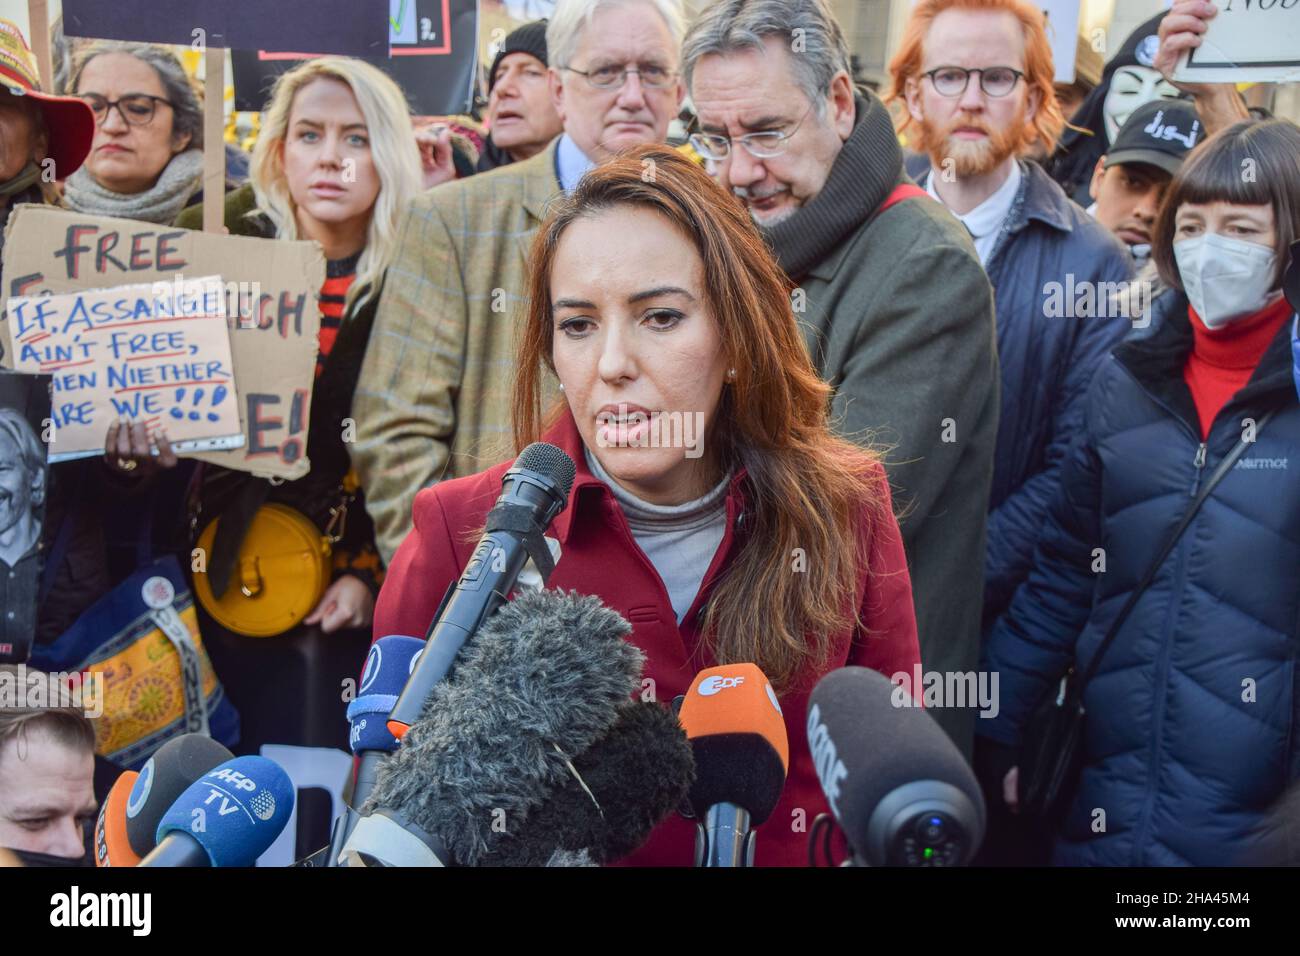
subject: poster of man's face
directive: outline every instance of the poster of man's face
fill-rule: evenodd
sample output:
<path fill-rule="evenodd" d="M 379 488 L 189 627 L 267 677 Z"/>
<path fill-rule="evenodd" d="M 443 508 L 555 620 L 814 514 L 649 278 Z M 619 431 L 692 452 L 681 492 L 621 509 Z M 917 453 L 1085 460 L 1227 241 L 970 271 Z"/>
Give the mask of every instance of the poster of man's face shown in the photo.
<path fill-rule="evenodd" d="M 0 371 L 0 662 L 21 662 L 28 657 L 34 632 L 40 572 L 40 544 L 48 480 L 47 445 L 42 440 L 44 427 L 50 419 L 50 377 Z"/>

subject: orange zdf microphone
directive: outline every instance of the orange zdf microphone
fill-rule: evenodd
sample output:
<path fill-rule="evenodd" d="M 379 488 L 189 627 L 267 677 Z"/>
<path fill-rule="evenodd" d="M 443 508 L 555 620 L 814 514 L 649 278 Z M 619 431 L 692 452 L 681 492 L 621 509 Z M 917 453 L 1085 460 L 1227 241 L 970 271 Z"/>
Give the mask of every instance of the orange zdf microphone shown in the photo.
<path fill-rule="evenodd" d="M 753 663 L 741 663 L 704 669 L 696 676 L 680 707 L 679 718 L 695 753 L 696 777 L 689 799 L 697 824 L 695 866 L 714 867 L 753 866 L 755 836 L 750 827 L 761 825 L 772 813 L 782 793 L 788 768 L 788 743 L 785 723 L 775 693 L 763 672 Z"/>
<path fill-rule="evenodd" d="M 95 863 L 97 867 L 134 867 L 141 859 L 130 846 L 127 830 L 127 807 L 132 790 L 139 775 L 137 771 L 128 771 L 121 774 L 113 785 L 99 812 L 94 835 L 94 847 Z"/>

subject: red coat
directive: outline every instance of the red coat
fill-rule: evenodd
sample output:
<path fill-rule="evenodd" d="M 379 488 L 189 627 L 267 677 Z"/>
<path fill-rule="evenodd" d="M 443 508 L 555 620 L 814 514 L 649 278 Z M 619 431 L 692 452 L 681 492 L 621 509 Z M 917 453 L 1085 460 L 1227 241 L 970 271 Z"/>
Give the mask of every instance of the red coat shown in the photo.
<path fill-rule="evenodd" d="M 586 468 L 581 438 L 571 417 L 566 416 L 544 438 L 566 451 L 578 466 L 570 501 L 547 532 L 561 543 L 562 553 L 547 586 L 595 595 L 633 624 L 632 640 L 647 654 L 644 676 L 653 679 L 657 698 L 665 703 L 686 692 L 697 671 L 718 663 L 706 652 L 697 650 L 704 601 L 733 558 L 733 531 L 743 503 L 743 473 L 736 476 L 726 497 L 727 525 L 719 549 L 707 571 L 699 593 L 679 626 L 660 577 L 633 539 L 622 512 L 609 489 Z M 477 541 L 466 533 L 481 528 L 499 492 L 509 461 L 475 475 L 441 483 L 418 493 L 413 509 L 414 527 L 395 555 L 379 597 L 374 620 L 374 635 L 424 635 L 449 584 L 458 578 Z M 911 674 L 919 653 L 909 577 L 897 522 L 873 518 L 870 527 L 870 560 L 857 585 L 861 618 L 870 635 L 847 631 L 836 636 L 825 672 L 848 664 L 869 667 L 888 675 L 901 671 Z M 790 766 L 784 792 L 773 814 L 757 831 L 756 862 L 760 865 L 807 865 L 808 829 L 816 815 L 829 811 L 811 761 L 805 727 L 808 693 L 820 674 L 809 674 L 798 682 L 803 689 L 780 698 L 789 738 Z M 626 859 L 630 864 L 691 866 L 695 825 L 675 814 L 656 829 L 645 846 Z M 875 495 L 889 497 L 884 468 L 875 468 Z"/>

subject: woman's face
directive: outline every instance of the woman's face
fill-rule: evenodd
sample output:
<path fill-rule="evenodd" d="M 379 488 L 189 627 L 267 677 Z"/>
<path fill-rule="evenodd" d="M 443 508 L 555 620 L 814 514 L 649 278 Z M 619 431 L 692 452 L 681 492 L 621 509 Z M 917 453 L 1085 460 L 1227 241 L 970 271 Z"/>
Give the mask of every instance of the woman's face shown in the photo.
<path fill-rule="evenodd" d="M 380 189 L 380 179 L 372 158 L 369 131 L 358 103 L 349 85 L 338 79 L 322 76 L 304 85 L 294 97 L 281 154 L 288 190 L 296 206 L 300 230 L 307 236 L 319 235 L 322 228 L 332 231 L 350 224 L 365 230 Z"/>
<path fill-rule="evenodd" d="M 571 223 L 560 239 L 551 271 L 553 362 L 569 406 L 587 448 L 622 487 L 645 500 L 660 504 L 681 503 L 705 493 L 717 478 L 716 456 L 706 444 L 728 374 L 722 343 L 706 297 L 702 262 L 692 242 L 661 214 L 645 208 L 620 207 Z"/>
<path fill-rule="evenodd" d="M 1246 205 L 1219 201 L 1210 203 L 1182 203 L 1175 214 L 1174 243 L 1194 238 L 1206 233 L 1215 233 L 1221 236 L 1259 244 L 1272 249 L 1276 243 L 1276 226 L 1274 210 L 1272 204 Z"/>
<path fill-rule="evenodd" d="M 174 135 L 175 110 L 167 101 L 161 78 L 152 66 L 127 53 L 106 53 L 94 57 L 85 65 L 78 82 L 77 95 L 91 98 L 93 108 L 128 97 L 118 108 L 109 108 L 97 113 L 96 133 L 85 165 L 92 178 L 105 189 L 124 194 L 136 194 L 152 188 L 172 157 L 190 146 L 191 134 Z M 140 96 L 159 98 L 150 100 Z"/>

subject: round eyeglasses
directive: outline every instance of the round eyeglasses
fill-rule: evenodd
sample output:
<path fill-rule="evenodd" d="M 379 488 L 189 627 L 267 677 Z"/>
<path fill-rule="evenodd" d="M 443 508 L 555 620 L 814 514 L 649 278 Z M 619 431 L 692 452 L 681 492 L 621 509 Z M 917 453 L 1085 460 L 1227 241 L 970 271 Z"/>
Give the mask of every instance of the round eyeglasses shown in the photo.
<path fill-rule="evenodd" d="M 1024 76 L 1024 72 L 1008 67 L 995 67 L 971 69 L 949 66 L 945 66 L 923 73 L 922 76 L 929 78 L 936 91 L 942 96 L 953 97 L 962 95 L 966 91 L 971 73 L 978 73 L 980 77 L 980 89 L 988 96 L 997 98 L 1008 95 L 1015 87 L 1020 79 Z"/>
<path fill-rule="evenodd" d="M 101 125 L 105 122 L 110 109 L 116 108 L 125 124 L 133 126 L 141 126 L 148 125 L 154 117 L 157 104 L 162 103 L 175 108 L 171 101 L 165 98 L 142 93 L 126 95 L 112 102 L 101 95 L 90 93 L 79 97 L 91 107 L 96 123 Z"/>

